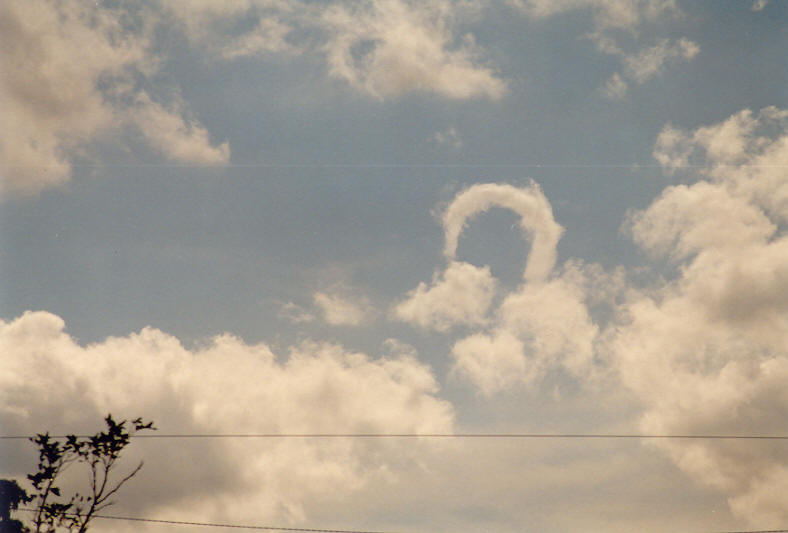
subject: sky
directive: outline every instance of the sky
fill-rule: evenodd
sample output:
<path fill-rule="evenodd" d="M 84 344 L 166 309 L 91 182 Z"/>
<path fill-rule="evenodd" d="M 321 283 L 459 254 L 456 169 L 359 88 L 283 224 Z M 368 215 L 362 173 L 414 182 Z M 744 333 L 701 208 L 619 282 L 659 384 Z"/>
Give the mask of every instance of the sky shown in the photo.
<path fill-rule="evenodd" d="M 0 434 L 93 433 L 106 415 L 153 420 L 162 434 L 317 433 L 558 433 L 688 435 L 786 435 L 788 391 L 788 3 L 776 0 L 325 0 L 184 0 L 88 1 L 6 0 L 0 3 L 0 343 Z M 123 469 L 146 462 L 107 513 L 164 520 L 414 533 L 537 532 L 698 532 L 788 528 L 788 444 L 775 439 L 219 439 L 136 439 L 125 452 Z M 37 465 L 31 443 L 3 440 L 0 476 L 21 479 Z M 95 532 L 204 530 L 198 527 L 95 521 Z M 75 471 L 66 484 L 85 482 Z"/>

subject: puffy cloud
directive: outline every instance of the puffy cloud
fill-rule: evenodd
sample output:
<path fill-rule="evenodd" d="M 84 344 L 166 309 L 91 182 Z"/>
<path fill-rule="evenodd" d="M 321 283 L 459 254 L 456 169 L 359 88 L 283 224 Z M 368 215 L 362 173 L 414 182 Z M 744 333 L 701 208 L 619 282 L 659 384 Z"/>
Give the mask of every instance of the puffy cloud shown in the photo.
<path fill-rule="evenodd" d="M 47 312 L 29 312 L 12 321 L 0 323 L 0 416 L 5 433 L 28 434 L 38 431 L 65 432 L 92 432 L 101 416 L 109 412 L 119 417 L 141 416 L 154 420 L 163 433 L 388 433 L 451 432 L 454 424 L 452 406 L 436 397 L 438 387 L 430 371 L 400 345 L 387 347 L 395 355 L 376 359 L 329 344 L 306 343 L 293 347 L 287 359 L 280 360 L 266 344 L 249 345 L 228 334 L 220 335 L 193 349 L 186 349 L 176 338 L 152 328 L 82 347 L 64 331 L 64 320 Z M 424 450 L 415 442 L 344 440 L 317 441 L 309 439 L 266 440 L 222 439 L 193 441 L 138 440 L 129 448 L 128 465 L 143 456 L 147 464 L 120 500 L 124 509 L 150 517 L 187 516 L 191 519 L 255 523 L 262 521 L 294 522 L 305 519 L 309 505 L 330 504 L 350 495 L 357 497 L 371 482 L 382 488 L 395 480 L 394 467 L 420 469 L 415 459 Z M 34 458 L 14 455 L 3 467 L 18 474 Z"/>
<path fill-rule="evenodd" d="M 0 80 L 0 103 L 4 110 L 5 127 L 0 135 L 0 191 L 18 191 L 31 194 L 69 181 L 73 159 L 92 155 L 90 149 L 99 137 L 132 131 L 165 156 L 176 161 L 200 164 L 226 163 L 231 155 L 227 142 L 212 142 L 208 130 L 198 122 L 174 89 L 175 98 L 144 90 L 160 73 L 168 55 L 159 38 L 163 25 L 186 36 L 189 44 L 219 61 L 264 54 L 307 53 L 325 60 L 328 74 L 364 93 L 379 98 L 397 97 L 413 91 L 431 92 L 451 99 L 500 98 L 506 91 L 506 83 L 482 59 L 483 54 L 470 34 L 459 35 L 455 26 L 476 8 L 443 0 L 412 2 L 401 0 L 369 0 L 351 5 L 338 2 L 317 4 L 292 0 L 252 0 L 223 5 L 212 2 L 153 2 L 142 6 L 130 4 L 87 4 L 79 1 L 13 0 L 0 6 L 0 29 L 5 37 L 0 48 L 4 72 Z M 249 31 L 238 32 L 250 22 L 255 24 Z"/>
<path fill-rule="evenodd" d="M 478 267 L 464 262 L 452 261 L 444 272 L 440 274 L 436 273 L 430 286 L 421 282 L 417 288 L 409 292 L 404 300 L 393 309 L 396 318 L 425 328 L 446 331 L 455 325 L 479 325 L 484 323 L 498 283 L 492 276 L 489 267 Z"/>
<path fill-rule="evenodd" d="M 718 187 L 764 211 L 778 223 L 785 223 L 788 219 L 788 182 L 785 178 L 784 168 L 788 162 L 788 111 L 771 106 L 763 109 L 757 114 L 745 109 L 717 124 L 699 128 L 692 133 L 667 125 L 660 134 L 653 155 L 670 173 L 690 163 L 700 167 L 700 172 Z"/>
<path fill-rule="evenodd" d="M 488 395 L 507 389 L 522 381 L 532 381 L 534 377 L 534 369 L 529 365 L 524 353 L 524 343 L 510 331 L 502 330 L 491 334 L 479 333 L 468 336 L 455 343 L 452 349 L 452 356 L 455 361 L 453 371 L 469 380 L 476 385 L 483 394 Z"/>
<path fill-rule="evenodd" d="M 634 240 L 647 250 L 668 256 L 680 266 L 676 278 L 648 291 L 631 291 L 620 311 L 620 322 L 608 332 L 609 347 L 624 383 L 639 396 L 645 407 L 641 428 L 650 433 L 755 434 L 781 434 L 788 409 L 784 384 L 788 376 L 788 359 L 785 348 L 788 337 L 788 307 L 784 297 L 788 288 L 788 238 L 785 234 L 784 192 L 786 179 L 769 164 L 787 158 L 786 112 L 768 107 L 755 116 L 747 109 L 720 123 L 686 132 L 667 127 L 659 137 L 654 155 L 671 171 L 693 157 L 703 178 L 695 184 L 668 187 L 650 207 L 630 218 Z M 712 441 L 655 443 L 695 480 L 726 493 L 732 512 L 760 527 L 776 526 L 788 520 L 787 506 L 772 495 L 785 492 L 788 463 L 783 448 L 777 445 Z"/>
<path fill-rule="evenodd" d="M 696 253 L 713 247 L 719 249 L 738 249 L 750 243 L 762 243 L 775 233 L 776 227 L 759 208 L 742 198 L 733 196 L 723 188 L 706 182 L 701 182 L 690 186 L 682 185 L 668 188 L 648 209 L 632 216 L 632 230 L 635 241 L 645 249 L 657 253 L 667 253 L 675 260 L 684 259 Z M 725 218 L 725 224 L 720 223 L 721 218 Z"/>
<path fill-rule="evenodd" d="M 458 35 L 455 28 L 457 21 L 478 10 L 472 3 L 441 0 L 414 2 L 407 0 L 364 0 L 360 2 L 331 2 L 313 3 L 295 0 L 251 0 L 226 7 L 202 3 L 182 2 L 167 3 L 164 7 L 180 21 L 192 42 L 204 46 L 218 57 L 229 59 L 266 53 L 305 53 L 325 59 L 329 76 L 342 80 L 358 91 L 379 99 L 394 98 L 413 91 L 431 92 L 451 99 L 482 98 L 498 99 L 507 91 L 507 85 L 492 68 L 484 64 L 482 49 L 475 44 L 472 34 Z M 257 19 L 256 27 L 240 36 L 227 38 L 235 29 L 233 22 L 244 18 Z M 310 30 L 308 37 L 293 29 Z"/>
<path fill-rule="evenodd" d="M 155 20 L 150 11 L 105 7 L 72 0 L 53 2 L 45 0 L 12 1 L 0 5 L 0 29 L 5 37 L 0 48 L 4 72 L 0 80 L 0 104 L 4 110 L 5 127 L 0 135 L 0 163 L 4 168 L 0 181 L 0 191 L 36 192 L 67 182 L 71 174 L 71 160 L 87 143 L 108 130 L 131 126 L 139 129 L 145 137 L 169 156 L 185 161 L 226 161 L 229 153 L 226 145 L 212 146 L 204 129 L 193 120 L 186 124 L 181 116 L 183 110 L 166 110 L 135 89 L 135 77 L 146 77 L 155 72 L 160 59 L 152 51 L 150 35 Z M 152 119 L 152 125 L 141 121 L 141 117 Z"/>
<path fill-rule="evenodd" d="M 322 14 L 322 22 L 330 34 L 324 47 L 331 75 L 346 81 L 354 87 L 378 98 L 395 97 L 410 91 L 430 91 L 452 99 L 463 99 L 473 97 L 499 98 L 506 92 L 506 85 L 491 68 L 481 65 L 479 59 L 481 52 L 470 34 L 457 38 L 452 29 L 453 17 L 460 7 L 441 0 L 417 3 L 400 0 L 375 0 L 350 7 L 340 4 L 333 5 Z"/>
<path fill-rule="evenodd" d="M 593 344 L 599 330 L 589 317 L 586 300 L 593 298 L 588 288 L 590 278 L 599 283 L 604 276 L 598 269 L 588 268 L 576 262 L 567 262 L 559 272 L 554 272 L 557 244 L 563 230 L 554 220 L 551 206 L 537 185 L 533 183 L 522 188 L 501 184 L 477 184 L 457 194 L 442 216 L 445 235 L 445 254 L 450 262 L 444 273 L 435 275 L 431 285 L 422 283 L 407 295 L 407 299 L 395 307 L 395 317 L 443 332 L 458 324 L 483 328 L 454 343 L 451 353 L 455 373 L 467 379 L 488 395 L 520 383 L 531 384 L 551 369 L 561 368 L 576 376 L 589 374 L 593 357 Z M 488 267 L 478 267 L 454 260 L 459 238 L 468 221 L 493 207 L 510 209 L 520 216 L 520 226 L 524 236 L 532 242 L 520 287 L 506 296 L 489 318 L 488 311 L 493 301 L 497 284 Z"/>
<path fill-rule="evenodd" d="M 320 311 L 325 321 L 331 325 L 337 325 L 358 326 L 374 316 L 374 311 L 366 298 L 362 297 L 355 297 L 347 294 L 348 290 L 342 290 L 335 288 L 328 292 L 317 291 L 313 296 L 314 304 Z"/>
<path fill-rule="evenodd" d="M 211 145 L 207 130 L 194 119 L 184 121 L 183 102 L 177 102 L 173 109 L 167 109 L 163 106 L 152 101 L 144 91 L 137 96 L 134 112 L 131 119 L 151 145 L 157 148 L 171 159 L 187 163 L 218 164 L 228 162 L 230 155 L 230 150 L 227 141 L 217 146 Z"/>
<path fill-rule="evenodd" d="M 600 332 L 589 316 L 587 300 L 591 298 L 586 287 L 588 278 L 580 265 L 568 263 L 561 272 L 544 282 L 526 283 L 503 300 L 487 332 L 473 334 L 456 342 L 452 349 L 451 356 L 455 362 L 454 370 L 478 387 L 484 394 L 489 395 L 509 388 L 519 383 L 530 385 L 553 369 L 563 369 L 573 376 L 591 380 L 595 372 L 593 365 L 595 339 Z"/>
<path fill-rule="evenodd" d="M 92 7 L 80 2 L 65 2 L 58 4 L 38 0 L 27 2 L 16 1 L 4 2 L 0 8 L 0 28 L 4 36 L 0 50 L 4 71 L 0 79 L 0 104 L 4 111 L 4 126 L 0 135 L 0 159 L 3 169 L 1 189 L 34 192 L 69 180 L 70 166 L 66 151 L 110 124 L 112 114 L 96 85 L 100 76 L 110 77 L 122 75 L 125 69 L 139 62 L 145 56 L 144 43 L 130 36 L 113 42 L 108 35 L 114 31 L 120 33 L 119 23 L 113 20 L 109 12 L 99 12 L 91 16 Z"/>

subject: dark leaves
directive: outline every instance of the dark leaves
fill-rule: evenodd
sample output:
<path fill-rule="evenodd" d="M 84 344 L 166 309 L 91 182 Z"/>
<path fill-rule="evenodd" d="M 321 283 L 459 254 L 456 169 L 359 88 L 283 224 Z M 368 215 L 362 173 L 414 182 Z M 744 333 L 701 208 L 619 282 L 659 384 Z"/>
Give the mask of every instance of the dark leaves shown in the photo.
<path fill-rule="evenodd" d="M 117 482 L 110 482 L 110 471 L 124 449 L 129 443 L 133 432 L 156 429 L 151 422 L 145 422 L 140 418 L 132 420 L 133 430 L 126 429 L 127 420 L 117 421 L 108 414 L 104 420 L 107 426 L 105 430 L 88 437 L 67 434 L 64 441 L 50 437 L 49 433 L 39 434 L 29 440 L 38 447 L 39 454 L 38 471 L 26 476 L 35 490 L 30 496 L 14 482 L 0 479 L 0 533 L 6 532 L 3 528 L 18 524 L 18 528 L 12 530 L 24 533 L 30 531 L 19 522 L 10 519 L 10 511 L 17 509 L 19 502 L 26 503 L 35 501 L 37 509 L 34 524 L 36 533 L 54 533 L 59 527 L 71 531 L 85 532 L 94 512 L 113 504 L 109 499 L 120 487 L 140 470 L 141 464 Z M 89 466 L 90 496 L 74 493 L 69 500 L 62 500 L 62 490 L 54 484 L 67 465 L 73 463 L 79 463 Z M 14 485 L 21 491 L 16 500 L 6 498 L 3 490 L 11 490 Z M 13 502 L 6 505 L 6 501 Z"/>

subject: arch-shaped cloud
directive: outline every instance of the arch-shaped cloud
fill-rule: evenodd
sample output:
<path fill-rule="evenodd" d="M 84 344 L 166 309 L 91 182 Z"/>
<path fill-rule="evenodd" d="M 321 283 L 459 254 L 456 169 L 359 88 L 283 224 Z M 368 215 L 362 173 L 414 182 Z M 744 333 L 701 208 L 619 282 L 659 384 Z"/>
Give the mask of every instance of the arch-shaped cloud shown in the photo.
<path fill-rule="evenodd" d="M 520 188 L 511 185 L 490 183 L 474 185 L 459 194 L 449 206 L 443 217 L 443 224 L 445 235 L 445 256 L 452 261 L 456 254 L 458 240 L 467 222 L 477 215 L 495 207 L 510 209 L 520 216 L 520 226 L 525 236 L 531 239 L 532 243 L 523 277 L 530 282 L 538 282 L 546 279 L 556 262 L 556 248 L 563 231 L 562 227 L 555 222 L 551 206 L 538 185 L 532 181 L 528 187 Z"/>

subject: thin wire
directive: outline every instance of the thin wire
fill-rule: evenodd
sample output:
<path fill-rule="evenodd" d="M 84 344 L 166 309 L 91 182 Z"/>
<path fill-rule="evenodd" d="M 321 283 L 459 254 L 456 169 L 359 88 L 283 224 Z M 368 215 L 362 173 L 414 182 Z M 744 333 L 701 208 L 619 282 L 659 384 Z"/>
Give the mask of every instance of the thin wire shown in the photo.
<path fill-rule="evenodd" d="M 774 530 L 751 530 L 731 531 L 727 531 L 709 532 L 712 533 L 788 533 L 788 529 L 778 529 Z"/>
<path fill-rule="evenodd" d="M 788 435 L 702 435 L 680 434 L 583 434 L 579 433 L 571 434 L 547 433 L 457 433 L 453 434 L 435 433 L 426 434 L 406 433 L 393 434 L 327 433 L 295 433 L 291 434 L 275 433 L 262 433 L 258 434 L 139 434 L 129 436 L 136 439 L 221 438 L 265 438 L 269 439 L 278 438 L 470 438 L 503 439 L 511 438 L 518 439 L 685 439 L 708 440 L 788 440 Z M 14 435 L 0 436 L 2 440 L 20 439 L 30 439 L 30 436 Z M 49 435 L 53 439 L 66 439 L 66 435 Z M 78 438 L 88 438 L 90 435 L 77 435 Z"/>
<path fill-rule="evenodd" d="M 94 518 L 164 524 L 230 528 L 241 529 L 284 531 L 314 533 L 394 533 L 392 532 L 363 530 L 346 530 L 332 529 L 302 528 L 284 527 L 230 524 L 186 521 L 154 519 L 105 515 L 93 515 Z M 726 531 L 708 532 L 711 533 L 788 533 L 788 529 L 773 529 L 771 530 L 754 530 Z M 36 509 L 19 508 L 20 511 L 32 512 L 36 512 Z"/>
<path fill-rule="evenodd" d="M 620 164 L 542 163 L 245 163 L 239 163 L 220 165 L 198 164 L 168 164 L 146 163 L 131 163 L 127 164 L 72 164 L 70 168 L 134 168 L 138 167 L 147 168 L 155 167 L 170 168 L 283 168 L 486 168 L 490 167 L 505 168 L 663 168 L 663 165 L 657 164 L 626 163 Z M 788 165 L 720 164 L 716 167 L 754 168 L 788 168 Z M 4 165 L 8 168 L 55 168 L 51 165 Z M 708 168 L 709 165 L 699 165 L 688 164 L 672 166 L 669 168 Z"/>
<path fill-rule="evenodd" d="M 93 518 L 153 523 L 166 524 L 229 528 L 242 529 L 284 531 L 314 533 L 392 533 L 394 532 L 360 530 L 321 529 L 315 528 L 301 528 L 269 526 L 229 524 L 172 520 L 155 519 L 93 514 Z M 19 508 L 20 511 L 33 512 L 37 512 L 37 509 Z M 70 513 L 67 516 L 84 516 Z"/>

